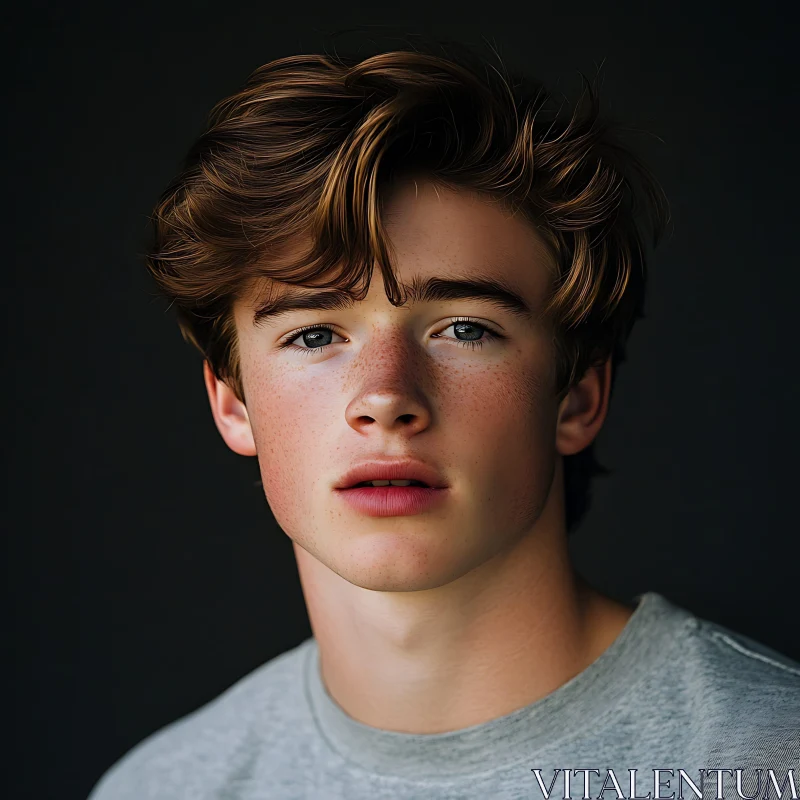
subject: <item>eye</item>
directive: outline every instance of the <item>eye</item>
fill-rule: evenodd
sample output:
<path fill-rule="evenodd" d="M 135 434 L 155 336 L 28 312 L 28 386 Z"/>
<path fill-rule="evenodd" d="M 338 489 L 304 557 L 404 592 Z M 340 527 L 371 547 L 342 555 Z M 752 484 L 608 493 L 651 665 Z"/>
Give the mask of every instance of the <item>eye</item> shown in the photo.
<path fill-rule="evenodd" d="M 451 339 L 459 345 L 475 349 L 495 339 L 502 339 L 506 337 L 485 322 L 481 322 L 469 317 L 452 319 L 449 326 L 439 333 L 432 334 L 432 338 Z M 324 350 L 327 346 L 337 343 L 332 337 L 338 337 L 339 341 L 346 342 L 345 338 L 341 336 L 328 324 L 320 324 L 311 326 L 305 326 L 294 331 L 284 337 L 281 341 L 279 347 L 295 349 L 307 354 Z M 452 328 L 454 337 L 442 335 Z"/>
<path fill-rule="evenodd" d="M 486 343 L 495 339 L 501 339 L 505 337 L 485 323 L 479 322 L 471 318 L 460 318 L 452 320 L 450 325 L 438 334 L 432 334 L 433 338 L 453 338 L 459 345 L 472 348 L 481 347 Z M 443 336 L 443 334 L 452 328 L 454 336 Z"/>
<path fill-rule="evenodd" d="M 346 341 L 334 331 L 332 327 L 325 324 L 311 326 L 307 326 L 292 332 L 281 341 L 280 348 L 291 347 L 308 352 L 309 351 L 318 351 L 323 349 L 327 346 L 334 343 L 333 338 L 336 335 L 340 340 Z"/>

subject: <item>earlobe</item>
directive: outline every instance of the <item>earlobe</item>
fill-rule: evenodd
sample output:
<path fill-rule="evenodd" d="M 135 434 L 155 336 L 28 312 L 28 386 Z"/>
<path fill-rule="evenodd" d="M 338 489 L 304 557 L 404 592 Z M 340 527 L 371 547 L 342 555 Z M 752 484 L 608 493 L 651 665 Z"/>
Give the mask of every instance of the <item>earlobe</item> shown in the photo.
<path fill-rule="evenodd" d="M 595 439 L 607 416 L 609 401 L 611 378 L 611 356 L 600 366 L 589 367 L 580 382 L 571 389 L 559 407 L 556 435 L 556 448 L 560 455 L 572 455 L 585 449 Z"/>
<path fill-rule="evenodd" d="M 248 413 L 245 405 L 236 396 L 233 390 L 215 376 L 207 360 L 203 361 L 204 378 L 213 417 L 216 425 L 223 439 L 230 448 L 238 454 L 246 456 L 255 456 L 257 452 Z"/>

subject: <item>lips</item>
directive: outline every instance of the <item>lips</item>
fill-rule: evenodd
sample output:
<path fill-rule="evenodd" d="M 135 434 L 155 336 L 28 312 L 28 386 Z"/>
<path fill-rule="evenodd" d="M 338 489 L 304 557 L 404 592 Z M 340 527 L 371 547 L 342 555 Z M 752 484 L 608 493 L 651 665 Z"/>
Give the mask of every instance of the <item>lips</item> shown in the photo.
<path fill-rule="evenodd" d="M 446 483 L 440 473 L 433 467 L 421 461 L 413 459 L 370 459 L 356 464 L 339 479 L 334 488 L 338 490 L 349 490 L 355 488 L 359 484 L 375 480 L 385 481 L 408 480 L 423 484 L 427 488 L 446 488 Z"/>
<path fill-rule="evenodd" d="M 336 491 L 336 496 L 353 510 L 360 514 L 371 517 L 398 517 L 422 514 L 440 508 L 446 501 L 450 491 L 446 488 L 435 488 L 416 486 L 404 486 L 356 487 Z"/>

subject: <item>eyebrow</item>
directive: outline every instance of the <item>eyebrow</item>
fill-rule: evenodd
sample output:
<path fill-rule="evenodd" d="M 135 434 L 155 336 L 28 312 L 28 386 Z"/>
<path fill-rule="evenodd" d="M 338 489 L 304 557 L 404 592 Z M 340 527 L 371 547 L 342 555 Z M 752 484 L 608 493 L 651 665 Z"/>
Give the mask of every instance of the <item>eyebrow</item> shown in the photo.
<path fill-rule="evenodd" d="M 459 300 L 476 300 L 490 303 L 521 318 L 528 320 L 533 316 L 530 308 L 518 291 L 504 282 L 492 277 L 477 276 L 469 279 L 416 278 L 403 287 L 407 292 L 407 300 L 412 303 L 437 302 Z M 322 311 L 352 308 L 358 302 L 341 289 L 326 289 L 313 292 L 290 291 L 279 297 L 270 299 L 260 305 L 254 313 L 253 322 L 256 326 L 294 311 L 303 310 Z"/>

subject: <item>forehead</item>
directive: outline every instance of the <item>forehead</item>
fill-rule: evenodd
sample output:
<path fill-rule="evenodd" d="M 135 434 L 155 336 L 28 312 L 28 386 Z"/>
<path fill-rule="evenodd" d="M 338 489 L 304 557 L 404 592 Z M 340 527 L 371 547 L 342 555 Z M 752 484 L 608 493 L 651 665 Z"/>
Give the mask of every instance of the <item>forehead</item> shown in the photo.
<path fill-rule="evenodd" d="M 500 202 L 469 190 L 444 187 L 423 177 L 409 177 L 395 183 L 384 195 L 382 220 L 393 250 L 392 266 L 399 282 L 406 286 L 417 286 L 429 279 L 494 280 L 523 298 L 529 307 L 536 308 L 542 304 L 556 270 L 555 256 L 533 223 L 520 212 L 513 213 Z M 319 291 L 263 279 L 240 308 L 242 314 L 257 308 L 264 300 L 313 295 Z M 366 302 L 385 300 L 382 277 L 379 270 L 374 270 Z M 297 240 L 290 248 L 299 254 L 308 243 Z"/>
<path fill-rule="evenodd" d="M 384 201 L 383 220 L 396 254 L 395 265 L 402 282 L 413 275 L 428 276 L 438 272 L 465 273 L 476 271 L 516 283 L 526 294 L 539 295 L 546 289 L 555 271 L 555 259 L 544 238 L 521 212 L 513 213 L 498 201 L 467 189 L 446 188 L 422 177 L 405 179 L 392 187 Z"/>

